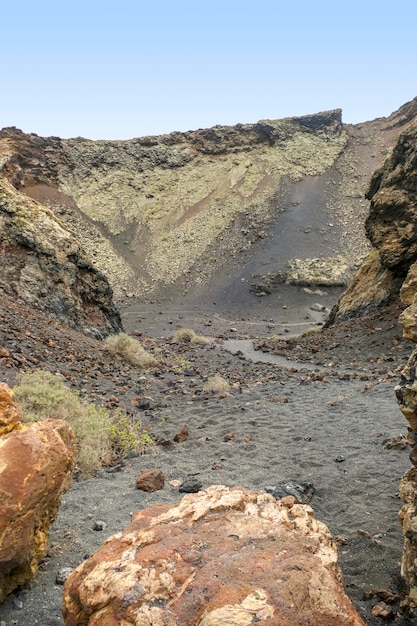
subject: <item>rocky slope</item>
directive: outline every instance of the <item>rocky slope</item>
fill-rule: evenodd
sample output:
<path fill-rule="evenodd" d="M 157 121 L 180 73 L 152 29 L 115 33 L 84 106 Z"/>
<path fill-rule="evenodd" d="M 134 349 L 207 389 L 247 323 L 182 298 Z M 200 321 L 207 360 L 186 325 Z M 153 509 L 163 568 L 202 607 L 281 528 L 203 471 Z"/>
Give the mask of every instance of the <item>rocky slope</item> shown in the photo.
<path fill-rule="evenodd" d="M 35 308 L 46 312 L 52 318 L 61 320 L 73 327 L 93 336 L 102 336 L 121 329 L 120 316 L 113 303 L 111 289 L 107 280 L 101 272 L 93 266 L 79 244 L 77 239 L 53 213 L 39 203 L 18 192 L 4 177 L 0 175 L 0 293 L 6 293 Z"/>
<path fill-rule="evenodd" d="M 209 285 L 238 299 L 267 294 L 283 282 L 300 285 L 345 286 L 370 249 L 362 228 L 369 208 L 364 195 L 370 175 L 383 161 L 395 138 L 417 111 L 417 99 L 389 117 L 353 126 L 342 124 L 340 109 L 303 117 L 208 129 L 121 141 L 91 141 L 80 138 L 65 140 L 27 135 L 12 127 L 0 131 L 0 165 L 4 174 L 17 189 L 47 205 L 74 230 L 97 267 L 107 275 L 119 304 L 129 295 L 145 300 L 172 298 L 179 294 L 206 295 Z"/>
<path fill-rule="evenodd" d="M 399 317 L 405 338 L 417 343 L 417 327 L 416 323 L 417 311 L 417 121 L 414 120 L 398 139 L 390 156 L 372 178 L 368 194 L 371 201 L 371 210 L 366 222 L 366 232 L 373 246 L 373 254 L 379 267 L 376 274 L 389 276 L 391 287 L 386 294 L 392 299 L 399 296 L 406 307 Z M 407 598 L 410 614 L 415 618 L 417 614 L 417 580 L 415 566 L 417 554 L 416 545 L 417 463 L 417 383 L 416 372 L 417 350 L 415 349 L 401 375 L 399 383 L 396 387 L 396 393 L 399 406 L 408 423 L 408 442 L 411 447 L 410 458 L 412 465 L 402 478 L 400 492 L 404 505 L 400 513 L 404 537 L 404 546 L 402 562 L 402 572 L 407 588 Z M 357 281 L 358 292 L 365 292 L 365 284 Z M 354 312 L 355 299 L 350 298 L 351 312 Z M 345 297 L 345 304 L 352 295 L 348 292 Z"/>
<path fill-rule="evenodd" d="M 407 446 L 406 436 L 398 436 L 398 423 L 384 424 L 394 413 L 390 400 L 394 393 L 388 389 L 407 356 L 395 322 L 399 309 L 356 320 L 349 320 L 299 342 L 322 370 L 311 373 L 293 364 L 289 373 L 272 365 L 252 364 L 226 350 L 222 338 L 238 335 L 239 324 L 218 317 L 202 318 L 195 330 L 213 333 L 213 342 L 204 348 L 172 345 L 169 339 L 142 339 L 161 360 L 161 366 L 145 375 L 105 354 L 102 344 L 45 317 L 44 311 L 92 334 L 119 328 L 119 320 L 112 304 L 109 287 L 98 268 L 109 269 L 121 303 L 129 290 L 143 298 L 166 297 L 181 290 L 209 290 L 207 280 L 224 290 L 243 291 L 264 304 L 257 296 L 281 286 L 282 281 L 305 285 L 343 285 L 369 245 L 361 232 L 368 209 L 362 195 L 372 163 L 382 162 L 390 144 L 405 125 L 412 134 L 415 101 L 390 118 L 352 127 L 341 125 L 339 112 L 233 129 L 219 129 L 122 142 L 46 139 L 7 128 L 0 135 L 3 179 L 1 183 L 1 224 L 3 259 L 0 277 L 0 368 L 4 379 L 13 384 L 21 368 L 43 368 L 60 374 L 73 387 L 96 402 L 119 407 L 133 417 L 143 418 L 162 442 L 154 455 L 167 455 L 167 468 L 182 460 L 181 472 L 203 473 L 207 482 L 248 483 L 251 488 L 263 487 L 268 477 L 312 478 L 319 488 L 315 507 L 322 518 L 331 522 L 340 541 L 349 590 L 369 624 L 379 623 L 369 596 L 389 585 L 388 570 L 399 560 L 399 530 L 396 525 L 398 476 L 407 460 L 385 451 L 384 440 Z M 15 598 L 22 606 L 17 618 L 12 599 L 3 605 L 0 615 L 18 623 L 33 621 L 61 624 L 59 591 L 52 571 L 42 588 L 38 583 Z M 231 382 L 232 390 L 226 397 L 204 395 L 199 388 L 209 374 L 219 372 Z M 407 204 L 412 200 L 412 154 L 401 134 L 404 147 L 403 169 Z M 182 456 L 170 441 L 187 420 L 192 425 L 190 446 Z M 80 510 L 83 516 L 82 534 L 89 537 L 90 506 L 74 506 L 73 516 L 63 529 L 80 527 Z M 395 279 L 397 292 L 406 264 L 398 260 L 386 269 L 386 293 L 391 294 L 390 278 Z M 376 279 L 370 272 L 361 284 L 378 282 L 382 253 L 375 248 L 372 253 Z M 70 545 L 67 565 L 75 566 L 92 548 L 75 550 L 76 540 Z M 181 202 L 174 185 L 166 183 L 177 175 L 191 199 Z M 244 447 L 232 458 L 233 447 L 224 440 L 226 427 Z M 124 486 L 118 493 L 125 506 L 143 508 L 143 498 L 132 503 Z M 95 269 L 67 228 L 74 228 L 95 262 Z M 120 529 L 112 495 L 106 504 L 115 531 Z M 414 302 L 412 273 L 403 289 L 404 300 Z M 171 329 L 189 324 L 190 319 L 168 314 Z M 387 170 L 374 190 L 372 201 L 393 177 Z M 119 202 L 145 202 L 132 210 L 119 211 Z M 410 493 L 409 520 L 414 523 L 414 491 Z M 395 228 L 404 230 L 411 248 L 412 234 L 402 222 Z M 91 504 L 98 482 L 93 483 L 85 501 Z M 257 420 L 262 412 L 265 425 L 262 439 Z M 70 543 L 66 534 L 50 552 Z M 252 423 L 256 428 L 247 440 L 245 431 Z M 15 295 L 29 303 L 31 310 L 20 304 Z M 319 430 L 323 447 L 315 448 Z M 251 457 L 241 472 L 245 452 Z M 283 462 L 279 472 L 271 461 Z M 400 609 L 397 623 L 404 625 Z M 108 495 L 110 479 L 102 492 Z M 408 579 L 409 591 L 416 581 Z"/>
<path fill-rule="evenodd" d="M 340 337 L 343 337 L 345 364 L 351 365 L 365 339 L 358 329 L 367 327 L 367 334 L 372 337 L 367 368 L 373 359 L 372 352 L 381 344 L 379 335 L 394 331 L 378 358 L 382 362 L 403 361 L 405 342 L 400 339 L 397 319 L 401 323 L 403 338 L 417 342 L 417 119 L 412 115 L 381 168 L 373 175 L 366 195 L 371 202 L 370 211 L 365 223 L 366 234 L 372 245 L 372 249 L 346 291 L 339 300 L 322 332 L 285 342 L 277 338 L 259 343 L 258 347 L 265 351 L 272 350 L 276 353 L 324 364 L 340 345 Z M 406 584 L 406 598 L 404 604 L 408 606 L 411 621 L 406 623 L 414 624 L 417 613 L 417 579 L 415 566 L 417 555 L 417 518 L 416 514 L 417 492 L 417 352 L 415 348 L 404 368 L 395 390 L 399 406 L 408 423 L 406 445 L 411 445 L 410 460 L 412 464 L 401 480 L 400 494 L 404 504 L 400 512 L 404 541 L 401 572 Z M 350 352 L 354 335 L 358 339 L 354 352 Z"/>
<path fill-rule="evenodd" d="M 381 168 L 373 174 L 366 197 L 370 200 L 370 211 L 365 223 L 366 234 L 372 245 L 372 249 L 346 292 L 342 297 L 332 313 L 331 320 L 339 320 L 367 313 L 392 299 L 398 299 L 400 290 L 409 270 L 417 260 L 417 121 L 414 117 L 400 135 L 391 153 Z M 404 303 L 410 305 L 414 296 L 414 281 L 412 286 L 404 287 L 402 299 Z"/>

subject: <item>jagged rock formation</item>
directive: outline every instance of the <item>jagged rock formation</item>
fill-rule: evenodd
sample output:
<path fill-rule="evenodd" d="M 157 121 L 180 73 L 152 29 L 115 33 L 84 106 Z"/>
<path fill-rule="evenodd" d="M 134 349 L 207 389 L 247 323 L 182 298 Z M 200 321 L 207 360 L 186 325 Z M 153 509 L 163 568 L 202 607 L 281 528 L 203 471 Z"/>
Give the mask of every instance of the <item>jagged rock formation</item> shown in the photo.
<path fill-rule="evenodd" d="M 64 588 L 63 614 L 67 626 L 90 623 L 111 625 L 124 624 L 202 626 L 222 624 L 241 626 L 256 622 L 277 626 L 307 624 L 319 626 L 363 626 L 363 622 L 344 590 L 342 576 L 337 563 L 337 551 L 327 527 L 314 518 L 312 509 L 307 505 L 296 504 L 293 495 L 277 501 L 271 494 L 246 490 L 240 487 L 211 486 L 203 492 L 188 495 L 175 505 L 154 505 L 137 513 L 124 531 L 109 538 L 98 551 L 74 570 Z"/>
<path fill-rule="evenodd" d="M 402 524 L 404 539 L 404 544 L 402 562 L 402 574 L 406 583 L 408 595 L 408 607 L 412 616 L 417 617 L 417 577 L 415 564 L 417 557 L 417 517 L 416 513 L 417 503 L 417 381 L 416 377 L 417 357 L 417 349 L 415 349 L 401 375 L 400 383 L 395 388 L 398 403 L 401 410 L 408 422 L 408 440 L 411 446 L 410 458 L 412 465 L 402 478 L 400 486 L 400 495 L 404 504 L 400 513 L 400 519 Z M 407 320 L 403 319 L 404 328 L 407 333 Z M 415 319 L 412 324 L 415 328 Z M 414 334 L 414 342 L 416 338 Z"/>
<path fill-rule="evenodd" d="M 377 177 L 376 183 L 386 181 L 387 193 L 382 185 L 383 196 L 377 207 L 379 219 L 384 223 L 380 233 L 375 226 L 376 220 L 370 220 L 368 228 L 375 241 L 380 244 L 382 236 L 387 237 L 382 258 L 392 273 L 397 272 L 400 276 L 409 268 L 400 291 L 401 300 L 406 307 L 400 316 L 404 337 L 417 344 L 417 223 L 417 123 L 401 136 L 390 161 Z M 404 537 L 404 545 L 402 563 L 402 573 L 407 585 L 409 610 L 413 616 L 417 616 L 417 578 L 415 565 L 417 558 L 417 518 L 416 514 L 417 496 L 417 349 L 415 349 L 402 373 L 400 382 L 396 388 L 396 395 L 401 410 L 409 424 L 408 437 L 411 447 L 410 459 L 413 466 L 406 472 L 401 481 L 400 494 L 404 504 L 400 513 Z"/>
<path fill-rule="evenodd" d="M 13 128 L 0 131 L 0 168 L 16 188 L 47 205 L 75 231 L 98 268 L 107 275 L 119 302 L 128 294 L 139 296 L 142 300 L 167 297 L 189 291 L 205 293 L 208 284 L 217 283 L 227 292 L 232 286 L 242 292 L 275 290 L 280 283 L 319 285 L 345 285 L 368 251 L 369 245 L 363 233 L 363 224 L 369 208 L 363 197 L 370 174 L 383 160 L 394 139 L 416 111 L 417 101 L 413 101 L 388 118 L 351 126 L 342 124 L 340 109 L 309 116 L 202 130 L 121 141 L 91 141 L 80 138 L 65 140 L 27 135 Z"/>
<path fill-rule="evenodd" d="M 101 272 L 94 268 L 75 237 L 61 221 L 56 218 L 52 211 L 17 191 L 4 177 L 0 175 L 0 288 L 10 294 L 16 296 L 25 303 L 48 313 L 49 316 L 62 321 L 88 334 L 99 337 L 121 330 L 121 321 L 112 299 L 112 292 L 107 280 Z"/>
<path fill-rule="evenodd" d="M 332 312 L 328 324 L 370 313 L 382 305 L 399 298 L 406 307 L 400 316 L 404 336 L 417 344 L 417 125 L 417 120 L 409 115 L 409 125 L 400 135 L 389 157 L 372 178 L 367 195 L 371 202 L 370 212 L 366 222 L 366 233 L 373 247 L 364 263 L 353 279 L 351 284 Z M 401 379 L 395 390 L 399 406 L 409 425 L 408 439 L 412 447 L 410 455 L 412 466 L 401 479 L 400 492 L 404 505 L 400 513 L 404 536 L 404 546 L 402 562 L 402 573 L 408 589 L 408 604 L 411 616 L 417 617 L 417 578 L 415 564 L 417 560 L 417 402 L 417 348 L 412 355 L 401 375 Z"/>
<path fill-rule="evenodd" d="M 363 265 L 353 279 L 348 289 L 339 301 L 331 316 L 330 322 L 369 313 L 391 299 L 396 299 L 410 268 L 417 259 L 417 121 L 413 118 L 406 129 L 400 135 L 389 157 L 380 169 L 376 171 L 371 180 L 366 197 L 371 201 L 370 211 L 365 223 L 366 233 L 373 247 Z M 408 287 L 402 289 L 402 299 L 405 304 L 411 304 L 415 289 L 410 276 L 408 280 Z M 413 270 L 413 277 L 417 271 Z"/>
<path fill-rule="evenodd" d="M 1 382 L 0 387 L 0 602 L 17 587 L 23 584 L 36 573 L 40 559 L 45 555 L 50 524 L 55 520 L 62 497 L 69 487 L 75 459 L 75 443 L 72 431 L 66 422 L 59 420 L 50 420 L 22 425 L 20 421 L 20 412 L 7 385 Z"/>

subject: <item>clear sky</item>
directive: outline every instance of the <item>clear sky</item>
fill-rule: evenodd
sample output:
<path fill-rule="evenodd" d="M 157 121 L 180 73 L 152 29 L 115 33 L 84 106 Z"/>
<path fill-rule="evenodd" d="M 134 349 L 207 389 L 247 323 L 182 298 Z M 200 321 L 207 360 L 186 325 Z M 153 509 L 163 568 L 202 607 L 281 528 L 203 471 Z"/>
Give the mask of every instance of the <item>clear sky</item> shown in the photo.
<path fill-rule="evenodd" d="M 357 1 L 205 0 L 53 0 L 3 0 L 0 13 L 1 31 L 1 56 L 0 127 L 13 126 L 45 136 L 121 139 L 208 127 L 218 124 L 253 123 L 261 119 L 275 119 L 343 108 L 343 122 L 356 123 L 386 116 L 417 95 L 417 0 L 391 2 L 368 0 Z"/>

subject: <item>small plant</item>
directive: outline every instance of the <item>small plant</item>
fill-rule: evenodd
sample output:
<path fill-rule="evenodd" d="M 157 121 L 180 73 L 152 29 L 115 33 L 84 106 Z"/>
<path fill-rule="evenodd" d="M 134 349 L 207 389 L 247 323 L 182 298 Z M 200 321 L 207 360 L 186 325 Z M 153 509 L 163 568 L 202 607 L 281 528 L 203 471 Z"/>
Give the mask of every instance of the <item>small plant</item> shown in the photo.
<path fill-rule="evenodd" d="M 378 358 L 378 362 L 384 362 L 396 360 L 394 358 L 389 355 L 385 353 L 381 353 Z"/>
<path fill-rule="evenodd" d="M 173 337 L 173 341 L 177 343 L 191 343 L 206 344 L 211 343 L 209 339 L 200 335 L 197 335 L 192 329 L 182 328 L 177 331 Z"/>
<path fill-rule="evenodd" d="M 276 342 L 280 341 L 284 338 L 283 337 L 277 334 L 273 334 L 269 337 L 269 341 Z"/>
<path fill-rule="evenodd" d="M 104 344 L 105 348 L 112 356 L 116 356 L 129 363 L 132 365 L 143 368 L 150 367 L 157 365 L 157 361 L 155 357 L 146 351 L 138 341 L 125 333 L 118 333 L 120 334 L 110 336 L 105 339 Z"/>
<path fill-rule="evenodd" d="M 230 386 L 227 380 L 223 378 L 220 374 L 216 373 L 213 377 L 209 377 L 203 386 L 203 392 L 221 393 L 225 393 L 229 390 Z"/>
<path fill-rule="evenodd" d="M 153 444 L 154 440 L 148 432 L 144 429 L 140 420 L 135 420 L 131 417 L 116 410 L 113 415 L 111 429 L 113 448 L 118 455 L 122 457 L 126 456 L 130 451 L 142 451 L 146 447 Z"/>
<path fill-rule="evenodd" d="M 192 365 L 189 361 L 182 357 L 178 355 L 173 355 L 168 365 L 171 371 L 179 375 L 184 373 L 188 369 L 192 369 Z"/>
<path fill-rule="evenodd" d="M 135 422 L 119 411 L 111 412 L 106 407 L 93 405 L 81 400 L 78 393 L 70 390 L 64 383 L 61 376 L 44 371 L 23 374 L 14 389 L 14 396 L 22 412 L 22 421 L 27 422 L 48 419 L 62 419 L 68 422 L 74 432 L 77 449 L 77 468 L 81 478 L 91 477 L 104 465 L 108 465 L 117 456 L 123 456 L 132 450 L 141 451 L 154 441 L 143 427 L 140 421 Z"/>

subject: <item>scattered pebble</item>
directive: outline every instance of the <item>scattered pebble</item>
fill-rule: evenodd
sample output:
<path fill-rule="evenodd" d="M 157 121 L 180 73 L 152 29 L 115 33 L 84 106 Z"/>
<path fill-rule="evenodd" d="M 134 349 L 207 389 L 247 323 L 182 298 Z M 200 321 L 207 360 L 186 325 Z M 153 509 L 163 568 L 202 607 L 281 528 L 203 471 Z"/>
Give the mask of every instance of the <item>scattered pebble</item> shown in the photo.
<path fill-rule="evenodd" d="M 392 619 L 394 616 L 393 612 L 391 607 L 389 606 L 384 602 L 379 603 L 373 607 L 372 611 L 372 615 L 379 617 L 383 619 Z"/>
<path fill-rule="evenodd" d="M 188 439 L 189 435 L 189 429 L 187 425 L 184 425 L 180 432 L 174 436 L 174 442 L 179 443 L 180 443 Z"/>
<path fill-rule="evenodd" d="M 298 503 L 306 504 L 309 503 L 316 490 L 313 484 L 309 482 L 286 482 L 278 485 L 270 486 L 263 488 L 277 499 L 280 499 L 289 496 L 293 496 Z"/>
<path fill-rule="evenodd" d="M 57 571 L 55 580 L 56 584 L 60 585 L 64 585 L 70 574 L 72 573 L 73 569 L 69 567 L 64 567 Z"/>

